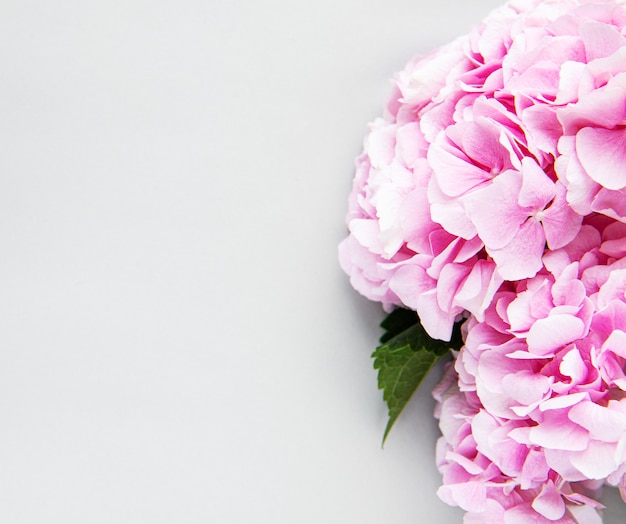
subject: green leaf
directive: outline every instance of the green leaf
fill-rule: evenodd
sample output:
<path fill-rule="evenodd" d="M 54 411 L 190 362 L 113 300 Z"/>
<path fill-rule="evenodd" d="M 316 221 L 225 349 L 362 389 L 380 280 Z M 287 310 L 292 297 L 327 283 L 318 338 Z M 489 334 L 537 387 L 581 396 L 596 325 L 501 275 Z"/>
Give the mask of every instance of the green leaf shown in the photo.
<path fill-rule="evenodd" d="M 408 309 L 400 308 L 396 308 L 384 319 L 380 325 L 386 332 L 380 337 L 380 343 L 383 344 L 412 326 L 419 323 L 419 318 L 416 312 Z"/>
<path fill-rule="evenodd" d="M 389 419 L 383 437 L 383 445 L 393 425 L 423 380 L 439 358 L 446 354 L 450 348 L 459 349 L 462 344 L 459 324 L 455 328 L 451 343 L 431 338 L 423 328 L 415 312 L 404 309 L 395 309 L 380 325 L 387 331 L 381 338 L 382 345 L 377 348 L 372 355 L 374 359 L 374 368 L 378 370 L 378 387 L 383 390 L 383 398 L 388 405 Z"/>

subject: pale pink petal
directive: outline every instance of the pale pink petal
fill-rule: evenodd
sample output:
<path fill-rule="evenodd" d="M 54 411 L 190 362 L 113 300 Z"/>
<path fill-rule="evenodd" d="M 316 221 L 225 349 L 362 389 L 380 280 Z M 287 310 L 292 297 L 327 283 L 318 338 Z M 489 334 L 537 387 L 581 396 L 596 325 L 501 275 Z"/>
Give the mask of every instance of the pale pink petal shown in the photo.
<path fill-rule="evenodd" d="M 589 398 L 589 393 L 582 391 L 584 392 L 578 392 L 571 394 L 556 396 L 542 402 L 539 407 L 541 411 L 547 411 L 561 409 L 572 406 L 584 400 Z"/>
<path fill-rule="evenodd" d="M 578 339 L 584 335 L 585 326 L 582 320 L 575 316 L 562 314 L 556 314 L 543 319 L 537 320 L 530 329 L 527 339 L 529 351 L 539 355 L 546 355 L 551 354 L 561 347 L 573 341 Z"/>
<path fill-rule="evenodd" d="M 494 263 L 486 260 L 478 260 L 474 265 L 457 292 L 454 298 L 454 304 L 471 312 L 480 321 L 484 321 L 484 311 L 492 301 L 494 295 L 502 283 L 503 280 L 497 271 Z"/>
<path fill-rule="evenodd" d="M 437 284 L 437 298 L 439 307 L 444 311 L 450 311 L 452 307 L 453 302 L 458 294 L 458 290 L 466 276 L 470 273 L 471 269 L 468 265 L 451 263 L 445 265 L 442 269 Z"/>
<path fill-rule="evenodd" d="M 403 198 L 399 211 L 399 222 L 403 232 L 404 237 L 408 247 L 417 253 L 428 253 L 429 249 L 429 244 L 428 240 L 430 233 L 442 227 L 438 224 L 434 223 L 431 219 L 429 209 L 429 205 L 425 188 L 417 188 Z"/>
<path fill-rule="evenodd" d="M 544 105 L 533 105 L 523 111 L 522 116 L 526 133 L 528 137 L 529 146 L 533 146 L 540 151 L 551 154 L 556 155 L 558 140 L 562 133 L 562 127 L 557 118 L 555 109 Z"/>
<path fill-rule="evenodd" d="M 476 230 L 474 225 L 468 217 L 464 208 L 459 199 L 447 197 L 438 185 L 434 176 L 430 181 L 428 188 L 428 197 L 430 204 L 430 214 L 433 221 L 439 224 L 447 231 L 452 234 L 466 239 L 470 239 L 476 236 Z"/>
<path fill-rule="evenodd" d="M 524 405 L 530 405 L 543 399 L 544 395 L 548 392 L 553 381 L 552 377 L 534 373 L 531 371 L 520 371 L 516 373 L 507 375 L 502 380 L 502 385 L 507 394 L 520 403 Z"/>
<path fill-rule="evenodd" d="M 571 451 L 578 451 L 586 449 L 589 443 L 589 434 L 587 430 L 568 420 L 567 415 L 553 414 L 546 412 L 546 416 L 541 424 L 531 428 L 529 436 L 532 442 L 547 449 L 555 449 Z"/>
<path fill-rule="evenodd" d="M 541 257 L 545 246 L 545 237 L 542 226 L 536 221 L 531 219 L 523 223 L 512 241 L 506 246 L 499 249 L 487 248 L 488 253 L 492 256 L 498 267 L 498 271 L 502 277 L 506 280 L 514 281 L 533 277 L 542 267 Z"/>
<path fill-rule="evenodd" d="M 586 296 L 584 284 L 578 278 L 578 263 L 574 262 L 564 267 L 552 287 L 551 293 L 553 300 L 555 306 L 563 306 L 567 304 L 577 306 L 583 302 Z"/>
<path fill-rule="evenodd" d="M 603 524 L 602 518 L 598 512 L 592 506 L 586 505 L 578 506 L 572 505 L 568 507 L 569 511 L 576 520 L 576 524 Z"/>
<path fill-rule="evenodd" d="M 580 230 L 582 222 L 582 216 L 574 211 L 568 203 L 566 199 L 567 191 L 564 185 L 559 182 L 555 186 L 555 197 L 553 202 L 542 214 L 541 220 L 544 230 L 547 242 L 550 249 L 558 249 L 570 243 L 576 236 Z"/>
<path fill-rule="evenodd" d="M 604 23 L 593 21 L 588 21 L 580 25 L 580 33 L 584 44 L 588 63 L 599 58 L 604 58 L 609 56 L 616 52 L 619 48 L 625 45 L 624 38 L 614 26 Z"/>
<path fill-rule="evenodd" d="M 535 498 L 532 503 L 532 508 L 540 514 L 550 520 L 555 521 L 561 518 L 565 515 L 565 503 L 560 493 L 551 480 L 543 485 L 540 493 Z"/>
<path fill-rule="evenodd" d="M 450 484 L 442 486 L 436 491 L 439 498 L 449 505 L 454 506 L 459 506 L 466 511 L 475 512 L 481 512 L 486 510 L 486 504 L 487 490 L 485 484 L 480 481 L 472 481 L 459 484 Z"/>
<path fill-rule="evenodd" d="M 587 366 L 583 360 L 577 348 L 573 348 L 563 357 L 559 367 L 559 369 L 562 374 L 571 378 L 574 384 L 582 383 L 587 377 Z"/>
<path fill-rule="evenodd" d="M 579 131 L 576 137 L 576 147 L 579 159 L 585 170 L 592 179 L 606 188 L 614 190 L 620 189 L 626 186 L 626 131 L 622 129 L 613 130 L 589 127 L 585 127 Z"/>
<path fill-rule="evenodd" d="M 618 468 L 619 464 L 616 459 L 616 448 L 615 444 L 592 440 L 584 451 L 572 453 L 571 458 L 571 464 L 578 470 L 588 479 L 603 479 Z"/>
<path fill-rule="evenodd" d="M 538 482 L 546 482 L 550 469 L 546 461 L 544 453 L 542 449 L 532 448 L 529 451 L 521 471 L 520 476 L 521 485 L 522 489 L 527 489 Z"/>
<path fill-rule="evenodd" d="M 504 508 L 499 503 L 492 499 L 487 499 L 484 511 L 477 513 L 476 512 L 468 513 L 464 516 L 463 524 L 483 524 L 487 523 L 492 524 L 504 524 Z"/>
<path fill-rule="evenodd" d="M 383 120 L 377 120 L 373 126 L 371 132 L 366 141 L 366 146 L 371 165 L 376 168 L 387 166 L 391 163 L 394 158 L 395 154 L 396 132 L 394 127 L 387 125 Z"/>
<path fill-rule="evenodd" d="M 415 162 L 424 157 L 429 145 L 424 138 L 420 130 L 419 123 L 412 122 L 399 127 L 396 134 L 396 149 L 397 155 L 408 168 L 416 163 Z"/>
<path fill-rule="evenodd" d="M 609 351 L 622 358 L 626 358 L 626 332 L 616 329 L 611 333 L 602 346 L 602 351 Z"/>
<path fill-rule="evenodd" d="M 619 125 L 624 116 L 624 89 L 619 86 L 608 86 L 604 89 L 594 91 L 584 96 L 577 104 L 569 104 L 557 110 L 557 115 L 564 128 L 564 135 L 574 135 L 580 129 L 590 125 L 609 129 Z"/>
<path fill-rule="evenodd" d="M 557 520 L 551 520 L 539 514 L 532 508 L 530 504 L 520 504 L 506 511 L 504 520 L 505 524 L 577 524 L 572 518 L 566 515 Z"/>
<path fill-rule="evenodd" d="M 578 404 L 572 407 L 569 412 L 569 419 L 588 430 L 590 434 L 591 438 L 605 442 L 617 442 L 626 432 L 626 414 L 599 405 L 592 402 L 586 401 Z"/>
<path fill-rule="evenodd" d="M 442 340 L 450 340 L 453 325 L 456 313 L 449 313 L 440 309 L 437 302 L 436 284 L 434 280 L 428 276 L 423 268 L 416 264 L 414 265 L 405 265 L 397 269 L 389 282 L 389 288 L 395 292 L 406 306 L 418 312 L 422 325 L 431 337 Z"/>
<path fill-rule="evenodd" d="M 555 197 L 555 185 L 540 167 L 535 160 L 528 157 L 522 158 L 522 170 L 523 182 L 519 194 L 518 201 L 520 206 L 525 207 L 543 208 Z"/>
<path fill-rule="evenodd" d="M 488 249 L 498 249 L 507 246 L 515 237 L 521 226 L 528 217 L 528 212 L 520 208 L 517 202 L 518 196 L 522 186 L 522 175 L 516 171 L 506 171 L 495 178 L 491 184 L 464 197 L 463 201 L 466 211 L 476 228 L 479 236 L 483 241 Z"/>
<path fill-rule="evenodd" d="M 487 181 L 491 178 L 490 174 L 479 167 L 475 166 L 468 157 L 457 149 L 443 138 L 438 138 L 437 142 L 429 148 L 427 156 L 429 162 L 433 169 L 434 177 L 440 190 L 446 195 L 450 197 L 457 197 L 478 185 Z"/>
<path fill-rule="evenodd" d="M 575 482 L 588 480 L 588 478 L 571 464 L 572 450 L 548 449 L 544 449 L 544 454 L 548 465 L 566 481 Z"/>

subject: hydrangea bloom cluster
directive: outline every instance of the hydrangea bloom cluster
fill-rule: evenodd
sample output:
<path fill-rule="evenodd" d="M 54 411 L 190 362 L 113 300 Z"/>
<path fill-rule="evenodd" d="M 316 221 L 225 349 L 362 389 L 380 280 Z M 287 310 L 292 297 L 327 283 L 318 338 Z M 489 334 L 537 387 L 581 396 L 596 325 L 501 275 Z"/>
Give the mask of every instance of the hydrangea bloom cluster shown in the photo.
<path fill-rule="evenodd" d="M 595 493 L 604 484 L 617 485 L 626 501 L 626 95 L 626 2 L 621 0 L 515 0 L 490 15 L 478 29 L 429 55 L 414 59 L 396 77 L 384 117 L 374 121 L 358 160 L 347 220 L 350 233 L 340 246 L 340 261 L 356 290 L 390 310 L 398 306 L 416 310 L 426 331 L 434 338 L 449 340 L 454 322 L 464 317 L 464 345 L 435 393 L 442 434 L 436 457 L 445 482 L 438 494 L 444 501 L 467 510 L 465 523 L 601 523 Z"/>

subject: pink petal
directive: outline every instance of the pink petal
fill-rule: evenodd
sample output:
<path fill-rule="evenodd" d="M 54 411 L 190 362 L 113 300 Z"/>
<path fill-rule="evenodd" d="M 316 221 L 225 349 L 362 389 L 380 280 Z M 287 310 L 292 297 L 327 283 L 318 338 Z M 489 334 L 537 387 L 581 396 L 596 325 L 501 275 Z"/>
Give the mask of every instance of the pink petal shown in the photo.
<path fill-rule="evenodd" d="M 594 21 L 589 21 L 580 25 L 580 32 L 585 48 L 588 63 L 596 59 L 608 57 L 617 51 L 620 47 L 624 46 L 624 38 L 614 26 L 607 24 Z"/>
<path fill-rule="evenodd" d="M 558 369 L 562 374 L 571 378 L 573 384 L 581 384 L 587 377 L 587 367 L 580 354 L 577 348 L 572 348 L 563 358 Z"/>
<path fill-rule="evenodd" d="M 569 104 L 557 110 L 557 115 L 563 126 L 565 135 L 573 135 L 581 128 L 592 125 L 609 129 L 619 125 L 624 116 L 624 87 L 609 84 L 603 89 L 593 91 L 586 95 L 576 104 Z M 597 129 L 592 127 L 588 129 Z M 559 142 L 559 150 L 561 145 Z"/>
<path fill-rule="evenodd" d="M 591 440 L 586 450 L 571 454 L 571 464 L 578 470 L 588 479 L 603 479 L 616 470 L 619 465 L 616 459 L 616 445 L 611 443 L 602 442 Z"/>
<path fill-rule="evenodd" d="M 367 140 L 366 147 L 372 167 L 382 167 L 390 165 L 395 155 L 395 149 L 396 131 L 395 126 L 386 125 L 380 118 L 375 124 Z"/>
<path fill-rule="evenodd" d="M 475 512 L 481 512 L 486 510 L 486 502 L 487 490 L 485 484 L 479 481 L 471 481 L 458 484 L 444 485 L 437 490 L 437 494 L 441 500 L 452 506 L 459 506 L 466 511 Z"/>
<path fill-rule="evenodd" d="M 532 508 L 530 504 L 520 504 L 506 511 L 504 522 L 506 524 L 577 524 L 573 519 L 566 515 L 557 520 L 551 520 L 540 515 Z"/>
<path fill-rule="evenodd" d="M 588 430 L 592 439 L 606 442 L 617 442 L 626 432 L 626 414 L 601 406 L 589 401 L 578 403 L 569 410 L 569 419 Z"/>
<path fill-rule="evenodd" d="M 552 107 L 538 104 L 530 107 L 522 112 L 522 118 L 526 132 L 529 136 L 529 147 L 532 143 L 540 150 L 547 153 L 556 154 L 558 140 L 562 133 L 562 127 L 556 116 L 556 111 Z"/>
<path fill-rule="evenodd" d="M 545 449 L 544 454 L 548 465 L 561 476 L 564 480 L 572 482 L 584 481 L 589 479 L 571 464 L 571 457 L 572 451 L 568 450 Z"/>
<path fill-rule="evenodd" d="M 555 185 L 537 163 L 535 160 L 528 157 L 522 158 L 522 168 L 523 182 L 519 194 L 518 202 L 521 207 L 533 207 L 542 209 L 555 197 Z"/>
<path fill-rule="evenodd" d="M 471 272 L 466 278 L 458 290 L 454 299 L 454 304 L 471 312 L 480 321 L 484 321 L 484 312 L 491 302 L 494 295 L 502 283 L 502 277 L 497 273 L 495 263 L 484 260 L 478 260 L 472 268 Z"/>
<path fill-rule="evenodd" d="M 616 329 L 609 336 L 602 346 L 602 351 L 609 351 L 618 356 L 626 359 L 626 332 Z"/>
<path fill-rule="evenodd" d="M 626 132 L 622 129 L 613 130 L 589 127 L 585 127 L 579 131 L 576 137 L 576 148 L 581 164 L 592 179 L 608 189 L 618 190 L 626 186 Z"/>
<path fill-rule="evenodd" d="M 589 399 L 589 394 L 586 392 L 579 392 L 567 395 L 558 395 L 542 402 L 540 406 L 540 411 L 547 411 L 561 409 L 575 405 L 585 399 Z"/>
<path fill-rule="evenodd" d="M 445 311 L 450 311 L 453 301 L 457 295 L 457 291 L 462 282 L 472 269 L 465 264 L 457 264 L 451 263 L 444 266 L 441 271 L 437 285 L 437 299 L 440 308 Z"/>
<path fill-rule="evenodd" d="M 537 320 L 530 329 L 527 339 L 529 350 L 533 353 L 540 355 L 546 355 L 551 354 L 561 347 L 583 336 L 585 329 L 583 321 L 577 317 L 564 314 L 556 314 L 543 319 Z"/>
<path fill-rule="evenodd" d="M 546 482 L 550 468 L 547 464 L 543 450 L 539 449 L 530 449 L 522 468 L 520 475 L 521 485 L 522 489 L 528 489 L 529 487 L 537 482 Z"/>
<path fill-rule="evenodd" d="M 545 237 L 542 226 L 534 219 L 530 219 L 522 224 L 514 239 L 506 246 L 500 249 L 495 249 L 487 248 L 488 253 L 492 256 L 498 267 L 498 271 L 505 280 L 513 281 L 533 277 L 543 266 L 541 259 L 545 245 Z"/>
<path fill-rule="evenodd" d="M 587 448 L 589 441 L 589 435 L 587 430 L 568 420 L 567 416 L 558 413 L 546 412 L 543 422 L 536 426 L 531 428 L 529 436 L 530 440 L 536 445 L 549 449 L 555 449 L 571 451 L 579 451 Z"/>
<path fill-rule="evenodd" d="M 522 175 L 516 171 L 506 171 L 495 178 L 491 184 L 468 195 L 462 200 L 468 215 L 476 227 L 479 236 L 489 249 L 498 249 L 507 246 L 513 239 L 523 223 L 529 216 L 527 211 L 520 208 L 517 199 L 522 186 Z"/>
<path fill-rule="evenodd" d="M 502 385 L 507 394 L 517 401 L 524 405 L 529 405 L 534 403 L 540 401 L 549 390 L 552 383 L 553 379 L 544 375 L 536 374 L 531 371 L 522 371 L 505 376 L 502 381 Z"/>
<path fill-rule="evenodd" d="M 450 197 L 457 197 L 460 195 L 491 178 L 490 174 L 482 169 L 474 165 L 468 157 L 462 152 L 455 148 L 455 146 L 445 141 L 448 139 L 438 137 L 437 141 L 429 148 L 427 155 L 428 160 L 433 169 L 434 177 L 440 190 L 446 195 Z"/>
<path fill-rule="evenodd" d="M 487 522 L 491 524 L 504 524 L 504 508 L 499 503 L 492 499 L 487 499 L 485 510 L 479 513 L 467 513 L 464 517 L 463 524 L 483 524 Z"/>
<path fill-rule="evenodd" d="M 548 245 L 552 249 L 558 249 L 566 245 L 574 239 L 580 230 L 583 217 L 577 213 L 571 208 L 566 199 L 566 188 L 559 181 L 555 186 L 555 191 L 556 195 L 552 204 L 543 213 L 542 223 Z"/>
<path fill-rule="evenodd" d="M 551 521 L 555 521 L 563 517 L 565 513 L 565 503 L 559 492 L 552 481 L 547 482 L 549 483 L 544 484 L 541 491 L 533 501 L 532 504 L 533 509 Z"/>
<path fill-rule="evenodd" d="M 593 507 L 588 505 L 584 505 L 580 506 L 570 505 L 569 510 L 572 515 L 578 524 L 603 524 L 602 518 L 597 511 Z M 604 507 L 601 504 L 600 507 Z"/>
<path fill-rule="evenodd" d="M 441 310 L 437 302 L 436 283 L 419 264 L 408 264 L 398 268 L 389 281 L 389 288 L 396 293 L 404 305 L 417 311 L 424 328 L 431 337 L 442 340 L 450 340 L 453 325 L 456 313 L 449 313 Z"/>

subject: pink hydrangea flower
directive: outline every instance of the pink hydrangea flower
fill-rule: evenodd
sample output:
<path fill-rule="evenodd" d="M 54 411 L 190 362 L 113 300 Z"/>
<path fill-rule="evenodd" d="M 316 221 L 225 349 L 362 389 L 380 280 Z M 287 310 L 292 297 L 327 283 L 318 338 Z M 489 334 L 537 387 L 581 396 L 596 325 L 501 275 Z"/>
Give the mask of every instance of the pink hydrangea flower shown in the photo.
<path fill-rule="evenodd" d="M 546 269 L 534 277 L 504 287 L 498 291 L 482 322 L 471 317 L 465 325 L 465 345 L 454 362 L 459 381 L 452 387 L 448 377 L 441 387 L 458 389 L 457 397 L 464 394 L 463 402 L 474 408 L 468 431 L 480 452 L 493 462 L 501 475 L 523 492 L 539 483 L 543 490 L 550 479 L 570 485 L 591 480 L 616 486 L 624 493 L 626 466 L 626 291 L 625 225 L 597 219 L 595 225 L 586 224 L 576 242 L 545 255 Z M 533 464 L 541 464 L 543 469 L 530 471 L 523 465 L 531 452 L 541 454 L 541 460 L 533 457 Z M 449 415 L 446 410 L 438 409 L 445 438 Z M 448 467 L 445 461 L 440 469 Z"/>
<path fill-rule="evenodd" d="M 475 391 L 460 391 L 454 367 L 450 366 L 433 394 L 437 402 L 435 414 L 440 421 L 442 436 L 437 443 L 437 464 L 442 473 L 444 482 L 437 494 L 448 505 L 459 506 L 467 512 L 464 519 L 464 524 L 526 524 L 530 522 L 545 524 L 601 524 L 602 520 L 597 510 L 603 506 L 595 500 L 601 483 L 587 480 L 567 481 L 551 468 L 541 447 L 521 443 L 510 437 L 511 432 L 527 427 L 524 420 L 504 420 L 489 413 L 482 404 Z"/>
<path fill-rule="evenodd" d="M 428 334 L 449 341 L 454 322 L 464 320 L 464 346 L 435 393 L 442 434 L 436 457 L 445 481 L 438 494 L 446 502 L 466 509 L 465 523 L 601 523 L 594 492 L 605 483 L 619 488 L 626 498 L 626 0 L 514 0 L 494 12 L 476 30 L 429 55 L 413 59 L 395 79 L 384 116 L 373 123 L 357 165 L 347 220 L 349 234 L 340 247 L 340 262 L 358 291 L 387 308 L 403 307 L 415 310 Z"/>

